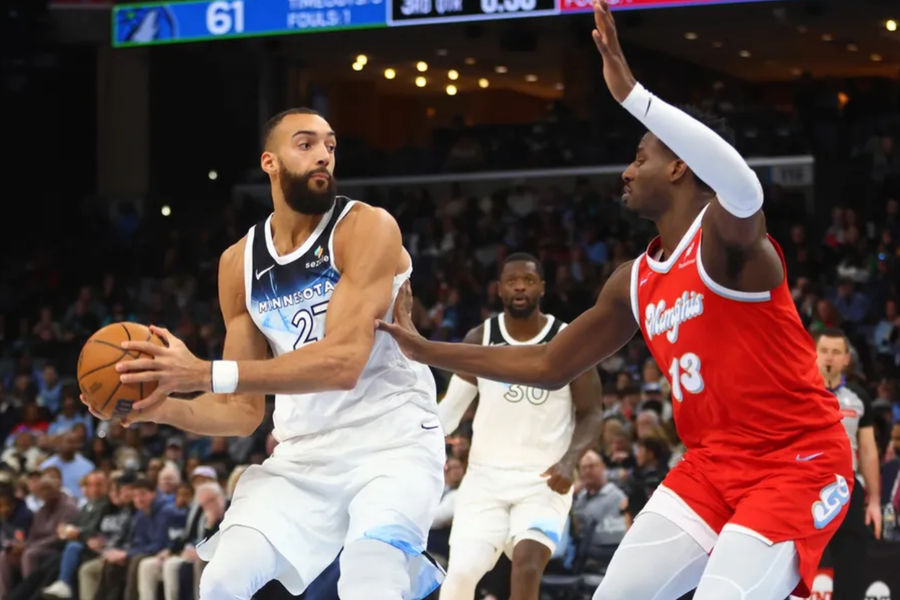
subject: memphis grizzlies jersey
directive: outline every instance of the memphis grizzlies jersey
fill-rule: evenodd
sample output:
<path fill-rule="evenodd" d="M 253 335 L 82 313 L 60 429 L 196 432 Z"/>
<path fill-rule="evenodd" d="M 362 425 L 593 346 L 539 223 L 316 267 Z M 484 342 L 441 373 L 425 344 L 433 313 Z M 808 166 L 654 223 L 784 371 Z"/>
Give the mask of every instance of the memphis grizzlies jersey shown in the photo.
<path fill-rule="evenodd" d="M 517 384 L 511 384 L 478 378 L 479 401 L 473 423 L 473 434 L 469 458 L 470 463 L 501 468 L 542 472 L 562 458 L 570 444 L 575 424 L 575 412 L 569 385 L 556 390 L 549 390 Z M 521 342 L 508 335 L 505 325 L 505 315 L 502 313 L 484 321 L 483 345 L 527 345 L 547 343 L 566 325 L 551 315 L 547 315 L 547 324 L 533 339 Z"/>
<path fill-rule="evenodd" d="M 334 262 L 334 229 L 349 212 L 356 201 L 338 196 L 313 233 L 300 247 L 283 256 L 278 255 L 272 237 L 271 216 L 251 228 L 247 236 L 244 261 L 244 271 L 247 308 L 256 325 L 266 338 L 274 355 L 278 356 L 311 344 L 324 337 L 328 305 L 341 276 Z M 305 394 L 280 394 L 275 396 L 274 437 L 281 441 L 366 422 L 411 401 L 436 414 L 435 385 L 429 368 L 406 358 L 390 335 L 384 332 L 376 332 L 372 351 L 355 388 L 349 391 L 339 390 Z M 410 276 L 411 269 L 394 277 L 391 304 L 383 319 L 392 321 L 394 301 L 401 286 Z"/>

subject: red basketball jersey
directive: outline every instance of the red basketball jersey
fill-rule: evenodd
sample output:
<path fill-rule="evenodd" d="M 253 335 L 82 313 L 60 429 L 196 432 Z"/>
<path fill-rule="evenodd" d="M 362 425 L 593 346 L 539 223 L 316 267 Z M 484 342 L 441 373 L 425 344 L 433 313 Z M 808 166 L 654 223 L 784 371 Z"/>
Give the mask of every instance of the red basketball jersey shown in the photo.
<path fill-rule="evenodd" d="M 703 209 L 671 255 L 662 262 L 653 259 L 660 247 L 659 237 L 653 240 L 645 253 L 634 261 L 631 277 L 631 301 L 633 310 L 653 357 L 670 382 L 676 429 L 688 449 L 713 448 L 721 452 L 751 452 L 758 454 L 794 443 L 800 437 L 832 429 L 842 419 L 836 398 L 826 390 L 816 366 L 815 345 L 799 319 L 786 279 L 770 292 L 749 293 L 730 290 L 712 280 L 701 263 Z M 770 238 L 783 261 L 780 246 Z"/>

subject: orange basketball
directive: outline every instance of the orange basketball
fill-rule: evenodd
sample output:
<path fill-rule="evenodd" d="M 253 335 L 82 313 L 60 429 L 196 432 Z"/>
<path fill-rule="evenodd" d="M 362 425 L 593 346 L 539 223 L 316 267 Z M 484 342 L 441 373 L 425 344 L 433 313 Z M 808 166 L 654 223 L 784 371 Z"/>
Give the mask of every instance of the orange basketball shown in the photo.
<path fill-rule="evenodd" d="M 165 345 L 159 337 L 152 334 L 149 328 L 141 324 L 129 322 L 120 322 L 107 325 L 96 332 L 87 340 L 80 353 L 77 366 L 77 377 L 80 389 L 86 401 L 96 413 L 108 420 L 114 416 L 122 418 L 128 415 L 134 402 L 145 398 L 153 392 L 157 386 L 156 382 L 125 384 L 120 382 L 120 374 L 115 369 L 115 365 L 121 361 L 152 356 L 133 350 L 127 351 L 120 346 L 123 341 L 148 341 L 161 346 Z"/>

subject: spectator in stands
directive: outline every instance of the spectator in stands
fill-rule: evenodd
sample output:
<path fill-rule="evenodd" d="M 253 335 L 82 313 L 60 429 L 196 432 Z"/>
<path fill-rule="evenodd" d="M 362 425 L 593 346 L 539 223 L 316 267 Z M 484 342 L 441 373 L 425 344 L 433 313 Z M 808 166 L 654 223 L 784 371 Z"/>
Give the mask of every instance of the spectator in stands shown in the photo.
<path fill-rule="evenodd" d="M 8 437 L 5 445 L 8 446 L 12 444 L 17 434 L 21 432 L 29 432 L 36 436 L 44 435 L 48 431 L 49 424 L 41 414 L 40 408 L 35 402 L 29 402 L 23 405 L 21 416 L 21 421 L 12 428 Z"/>
<path fill-rule="evenodd" d="M 183 469 L 185 461 L 184 450 L 184 442 L 182 438 L 178 436 L 171 436 L 166 442 L 164 453 L 164 460 L 175 464 L 179 471 Z"/>
<path fill-rule="evenodd" d="M 855 325 L 862 323 L 866 315 L 868 304 L 866 297 L 862 294 L 855 290 L 853 280 L 845 278 L 839 281 L 835 295 L 832 300 L 833 305 L 843 319 Z"/>
<path fill-rule="evenodd" d="M 76 388 L 71 387 L 67 387 L 62 389 L 61 404 L 61 411 L 59 414 L 48 427 L 48 434 L 52 436 L 57 436 L 71 431 L 75 425 L 80 423 L 85 426 L 87 439 L 93 439 L 93 422 L 92 418 L 81 411 L 81 405 L 78 399 L 78 393 Z"/>
<path fill-rule="evenodd" d="M 177 600 L 180 596 L 180 572 L 185 564 L 191 565 L 193 587 L 192 597 L 198 597 L 200 576 L 205 563 L 199 559 L 195 549 L 196 545 L 216 532 L 224 516 L 226 505 L 225 492 L 210 476 L 210 467 L 200 466 L 192 479 L 197 483 L 195 490 L 195 502 L 192 506 L 193 514 L 189 519 L 183 535 L 155 556 L 147 557 L 142 560 L 139 567 L 138 583 L 139 587 L 139 600 L 155 600 L 158 585 L 162 580 L 165 600 Z"/>
<path fill-rule="evenodd" d="M 43 452 L 37 447 L 35 437 L 30 431 L 23 431 L 15 436 L 14 445 L 4 450 L 0 457 L 0 461 L 16 474 L 21 474 L 30 471 L 37 471 L 44 458 Z"/>
<path fill-rule="evenodd" d="M 96 598 L 107 553 L 111 551 L 126 548 L 129 540 L 134 518 L 134 509 L 132 505 L 135 477 L 130 473 L 124 473 L 114 480 L 109 495 L 110 501 L 114 507 L 113 511 L 101 520 L 100 533 L 87 539 L 85 543 L 87 547 L 82 558 L 82 562 L 78 570 L 79 598 Z M 74 571 L 61 570 L 60 579 L 72 589 L 74 582 Z M 64 588 L 58 598 L 66 598 Z M 116 558 L 114 554 L 109 555 Z"/>
<path fill-rule="evenodd" d="M 45 473 L 40 479 L 38 486 L 38 493 L 43 503 L 41 508 L 36 512 L 27 536 L 24 541 L 14 540 L 5 550 L 0 558 L 0 598 L 5 598 L 15 585 L 19 577 L 27 577 L 38 568 L 41 561 L 60 553 L 57 531 L 60 524 L 68 522 L 74 518 L 78 510 L 74 501 L 62 493 L 59 479 Z"/>
<path fill-rule="evenodd" d="M 598 453 L 589 449 L 579 461 L 579 477 L 582 488 L 574 497 L 572 509 L 576 539 L 581 543 L 586 536 L 590 536 L 588 569 L 607 565 L 627 529 L 621 506 L 626 497 L 623 491 L 613 483 L 607 480 L 606 466 Z"/>
<path fill-rule="evenodd" d="M 33 514 L 27 507 L 24 501 L 16 497 L 11 482 L 0 482 L 0 549 L 4 552 L 16 542 L 24 541 L 31 527 L 33 519 Z"/>
<path fill-rule="evenodd" d="M 900 365 L 900 311 L 898 311 L 898 301 L 892 298 L 885 301 L 884 312 L 873 330 L 871 342 L 874 348 L 879 365 L 884 372 L 893 373 Z"/>
<path fill-rule="evenodd" d="M 646 437 L 636 440 L 635 461 L 636 465 L 627 485 L 630 490 L 642 490 L 648 499 L 664 478 L 668 471 L 668 458 L 670 450 L 666 441 L 658 437 Z"/>
<path fill-rule="evenodd" d="M 157 486 L 157 497 L 169 504 L 173 504 L 175 499 L 175 495 L 181 480 L 179 468 L 172 462 L 167 462 L 160 471 L 158 475 Z"/>
<path fill-rule="evenodd" d="M 58 438 L 57 444 L 59 448 L 58 452 L 43 462 L 40 467 L 42 470 L 51 467 L 56 467 L 61 471 L 63 486 L 68 494 L 77 500 L 82 499 L 82 492 L 80 486 L 80 482 L 83 477 L 95 469 L 95 464 L 77 452 L 81 445 L 81 441 L 75 433 L 71 431 Z"/>
<path fill-rule="evenodd" d="M 52 363 L 48 363 L 39 371 L 36 370 L 34 376 L 37 386 L 37 401 L 38 405 L 48 410 L 50 414 L 54 414 L 59 410 L 61 401 L 62 391 L 62 385 L 56 365 Z"/>
<path fill-rule="evenodd" d="M 15 425 L 21 421 L 21 415 L 22 405 L 21 400 L 13 395 L 6 392 L 4 383 L 0 379 L 0 442 L 5 441 Z"/>
<path fill-rule="evenodd" d="M 168 532 L 170 527 L 184 528 L 184 514 L 161 498 L 157 498 L 157 493 L 152 483 L 145 479 L 138 479 L 133 485 L 133 501 L 135 509 L 135 516 L 129 537 L 124 547 L 105 550 L 103 554 L 103 562 L 100 566 L 100 577 L 95 573 L 84 573 L 90 562 L 81 567 L 79 575 L 95 580 L 99 579 L 99 595 L 94 597 L 100 600 L 119 600 L 124 595 L 125 600 L 138 600 L 138 567 L 141 560 L 162 550 L 168 544 Z"/>

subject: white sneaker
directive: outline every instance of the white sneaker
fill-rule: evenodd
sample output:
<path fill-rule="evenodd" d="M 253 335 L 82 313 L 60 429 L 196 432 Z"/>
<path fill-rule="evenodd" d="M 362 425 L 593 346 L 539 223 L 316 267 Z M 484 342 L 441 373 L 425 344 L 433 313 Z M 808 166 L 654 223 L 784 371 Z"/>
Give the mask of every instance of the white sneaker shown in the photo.
<path fill-rule="evenodd" d="M 42 595 L 44 598 L 59 599 L 72 599 L 72 591 L 70 587 L 65 581 L 58 580 L 42 590 Z"/>

